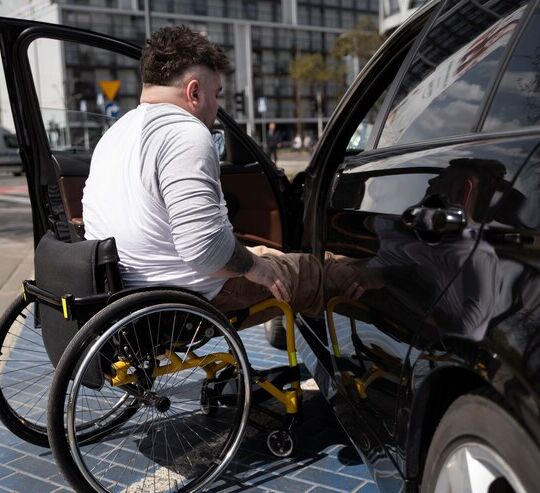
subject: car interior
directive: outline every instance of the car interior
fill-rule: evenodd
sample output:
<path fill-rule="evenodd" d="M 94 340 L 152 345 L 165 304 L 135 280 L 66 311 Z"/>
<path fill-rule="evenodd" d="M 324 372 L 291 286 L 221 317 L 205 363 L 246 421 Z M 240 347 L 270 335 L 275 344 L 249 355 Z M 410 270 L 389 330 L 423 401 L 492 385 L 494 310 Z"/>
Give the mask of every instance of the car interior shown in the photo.
<path fill-rule="evenodd" d="M 221 176 L 222 186 L 229 213 L 229 217 L 237 237 L 245 245 L 263 245 L 277 249 L 283 249 L 283 223 L 278 203 L 267 176 L 257 159 L 231 131 L 224 129 L 225 149 L 221 163 Z M 91 155 L 87 152 L 56 152 L 54 158 L 55 176 L 49 177 L 48 196 L 50 203 L 50 215 L 59 236 L 74 241 L 78 241 L 84 238 L 84 227 L 81 201 L 84 187 L 89 171 Z"/>

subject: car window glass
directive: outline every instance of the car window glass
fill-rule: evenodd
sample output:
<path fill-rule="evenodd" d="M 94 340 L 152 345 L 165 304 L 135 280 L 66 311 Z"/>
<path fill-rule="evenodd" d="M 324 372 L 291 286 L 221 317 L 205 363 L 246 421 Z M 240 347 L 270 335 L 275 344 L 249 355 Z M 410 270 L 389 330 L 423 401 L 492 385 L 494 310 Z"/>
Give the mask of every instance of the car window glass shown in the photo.
<path fill-rule="evenodd" d="M 360 123 L 353 134 L 347 146 L 346 150 L 347 154 L 355 154 L 363 151 L 366 147 L 380 109 L 389 89 L 386 88 Z"/>
<path fill-rule="evenodd" d="M 505 226 L 511 229 L 532 229 L 540 231 L 540 150 L 537 149 L 528 159 L 512 187 L 507 192 L 501 207 L 495 210 L 495 220 L 499 226 Z"/>
<path fill-rule="evenodd" d="M 36 40 L 29 45 L 28 53 L 32 74 L 40 106 L 43 122 L 52 151 L 70 150 L 74 151 L 91 152 L 104 132 L 122 115 L 138 105 L 140 90 L 137 60 L 105 50 L 81 44 L 42 38 Z"/>
<path fill-rule="evenodd" d="M 382 147 L 462 134 L 470 132 L 486 90 L 489 86 L 509 40 L 516 27 L 525 7 L 516 8 L 526 2 L 483 1 L 453 0 L 448 2 L 420 47 L 411 64 L 392 103 L 378 146 Z"/>
<path fill-rule="evenodd" d="M 15 134 L 15 129 L 14 122 L 11 111 L 11 107 L 7 90 L 7 84 L 5 80 L 5 75 L 2 63 L 0 61 L 0 174 L 10 166 L 9 170 L 19 174 L 21 167 L 21 160 L 19 154 L 18 140 Z"/>
<path fill-rule="evenodd" d="M 537 8 L 520 40 L 501 81 L 497 92 L 491 104 L 483 129 L 486 131 L 511 130 L 540 124 L 540 51 L 538 41 L 538 34 L 540 27 L 540 8 Z"/>
<path fill-rule="evenodd" d="M 365 187 L 361 203 L 359 209 L 365 212 L 370 212 L 382 214 L 401 214 L 405 209 L 413 204 L 419 203 L 424 196 L 426 190 L 430 179 L 435 177 L 435 174 L 414 174 L 396 175 L 391 175 L 368 178 L 365 183 Z"/>
<path fill-rule="evenodd" d="M 331 200 L 331 207 L 335 209 L 360 211 L 368 213 L 400 215 L 410 206 L 418 203 L 424 198 L 432 180 L 440 174 L 440 165 L 433 165 L 429 158 L 429 153 L 424 157 L 420 152 L 415 163 L 419 166 L 403 166 L 403 156 L 398 156 L 359 165 L 355 163 L 355 158 L 350 159 L 338 179 Z M 383 162 L 385 169 L 381 169 Z"/>
<path fill-rule="evenodd" d="M 5 75 L 3 65 L 0 61 L 0 127 L 14 133 L 15 129 L 13 117 L 11 111 L 11 107 L 7 90 L 7 84 L 5 80 Z M 15 137 L 15 146 L 17 146 L 17 141 Z"/>

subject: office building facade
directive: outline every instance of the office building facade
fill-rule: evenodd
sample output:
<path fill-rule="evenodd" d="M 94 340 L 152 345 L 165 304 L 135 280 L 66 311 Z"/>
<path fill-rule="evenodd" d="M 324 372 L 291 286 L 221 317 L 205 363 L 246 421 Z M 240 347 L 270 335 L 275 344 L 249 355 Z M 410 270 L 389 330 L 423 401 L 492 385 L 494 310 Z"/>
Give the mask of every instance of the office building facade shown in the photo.
<path fill-rule="evenodd" d="M 222 104 L 253 135 L 260 138 L 263 124 L 273 120 L 289 134 L 293 133 L 299 116 L 306 127 L 316 136 L 317 116 L 327 120 L 344 90 L 343 84 L 328 82 L 323 85 L 321 107 L 318 113 L 313 84 L 297 85 L 290 78 L 291 62 L 297 54 L 316 53 L 328 55 L 336 38 L 366 16 L 371 16 L 376 22 L 379 8 L 378 0 L 29 0 L 16 1 L 2 0 L 0 14 L 69 25 L 105 33 L 141 45 L 148 33 L 164 26 L 186 24 L 196 31 L 206 33 L 209 39 L 223 47 L 232 61 L 233 71 L 225 76 Z M 57 83 L 46 80 L 48 87 L 57 87 L 48 94 L 42 94 L 42 105 L 64 107 L 70 110 L 81 110 L 81 103 L 88 112 L 99 112 L 104 108 L 99 81 L 119 80 L 121 84 L 116 97 L 120 114 L 136 104 L 140 88 L 137 66 L 129 61 L 119 61 L 105 53 L 65 43 L 53 57 L 60 64 Z M 35 70 L 35 77 L 43 77 L 45 68 Z M 38 53 L 33 63 L 38 65 L 44 56 Z"/>
<path fill-rule="evenodd" d="M 381 34 L 388 34 L 405 21 L 405 19 L 421 6 L 429 0 L 380 0 L 379 5 L 379 25 Z"/>

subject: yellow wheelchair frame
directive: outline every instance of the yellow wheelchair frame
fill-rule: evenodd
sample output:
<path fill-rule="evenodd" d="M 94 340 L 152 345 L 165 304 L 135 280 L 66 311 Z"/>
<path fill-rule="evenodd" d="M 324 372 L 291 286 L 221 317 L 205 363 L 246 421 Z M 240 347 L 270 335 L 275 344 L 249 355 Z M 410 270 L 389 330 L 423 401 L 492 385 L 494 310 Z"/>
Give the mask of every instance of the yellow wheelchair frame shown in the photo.
<path fill-rule="evenodd" d="M 217 373 L 228 366 L 236 364 L 234 359 L 229 353 L 215 353 L 201 357 L 197 355 L 195 351 L 190 351 L 184 361 L 173 351 L 165 351 L 165 355 L 170 362 L 166 365 L 153 369 L 152 378 L 197 367 L 203 368 L 208 379 L 215 377 Z M 289 304 L 275 299 L 268 299 L 249 307 L 249 316 L 259 313 L 269 308 L 276 307 L 283 312 L 286 322 L 285 326 L 286 330 L 287 349 L 290 368 L 298 368 L 298 363 L 294 330 L 294 314 Z M 296 415 L 299 411 L 302 392 L 299 379 L 290 383 L 290 389 L 282 390 L 262 376 L 256 376 L 253 382 L 266 391 L 283 405 L 286 413 L 290 415 Z M 115 374 L 104 374 L 112 386 L 121 386 L 136 383 L 138 379 L 137 375 L 128 373 L 130 362 L 120 360 L 112 364 Z M 234 316 L 228 320 L 234 326 L 238 321 L 238 317 Z"/>

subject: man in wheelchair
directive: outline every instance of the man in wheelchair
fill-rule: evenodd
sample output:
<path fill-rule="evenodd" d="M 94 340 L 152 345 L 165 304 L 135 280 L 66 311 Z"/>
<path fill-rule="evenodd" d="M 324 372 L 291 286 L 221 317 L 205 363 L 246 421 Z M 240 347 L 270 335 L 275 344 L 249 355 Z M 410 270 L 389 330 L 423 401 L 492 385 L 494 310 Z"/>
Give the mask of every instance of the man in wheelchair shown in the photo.
<path fill-rule="evenodd" d="M 64 243 L 51 233 L 44 236 L 35 251 L 35 281 L 25 281 L 24 297 L 17 299 L 0 321 L 0 335 L 14 350 L 3 372 L 10 373 L 31 354 L 37 356 L 35 366 L 42 370 L 35 383 L 52 374 L 46 417 L 31 412 L 47 390 L 29 398 L 30 405 L 21 407 L 16 392 L 9 394 L 0 387 L 0 419 L 15 433 L 29 442 L 51 447 L 58 465 L 76 491 L 199 491 L 211 484 L 227 467 L 243 439 L 253 402 L 251 387 L 255 382 L 263 395 L 277 399 L 285 413 L 266 411 L 283 424 L 267 433 L 267 447 L 279 458 L 292 455 L 295 444 L 293 429 L 301 415 L 300 373 L 296 355 L 293 312 L 318 318 L 324 310 L 323 265 L 314 255 L 282 252 L 261 246 L 246 249 L 234 236 L 220 182 L 220 164 L 209 130 L 216 118 L 221 82 L 219 73 L 229 67 L 225 53 L 202 36 L 184 27 L 162 28 L 148 40 L 141 59 L 142 90 L 141 104 L 118 120 L 103 136 L 94 151 L 82 203 L 87 242 Z M 247 327 L 282 314 L 286 314 L 288 362 L 280 374 L 253 370 L 235 328 Z M 344 279 L 346 297 L 359 297 L 363 288 Z M 33 343 L 31 353 L 23 345 Z"/>
<path fill-rule="evenodd" d="M 144 49 L 140 64 L 143 87 L 139 106 L 122 117 L 104 135 L 95 149 L 83 197 L 83 215 L 87 239 L 115 238 L 119 254 L 123 281 L 126 286 L 161 284 L 176 285 L 203 295 L 224 313 L 246 308 L 271 296 L 290 303 L 294 311 L 317 317 L 323 310 L 322 266 L 314 256 L 303 254 L 287 254 L 265 247 L 246 248 L 235 239 L 220 183 L 220 164 L 209 130 L 216 118 L 221 84 L 220 73 L 228 69 L 229 63 L 223 51 L 204 37 L 183 26 L 163 28 L 152 35 Z M 244 324 L 252 325 L 278 315 L 279 311 L 271 309 Z"/>

